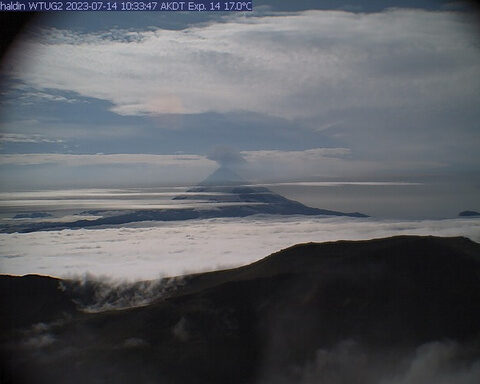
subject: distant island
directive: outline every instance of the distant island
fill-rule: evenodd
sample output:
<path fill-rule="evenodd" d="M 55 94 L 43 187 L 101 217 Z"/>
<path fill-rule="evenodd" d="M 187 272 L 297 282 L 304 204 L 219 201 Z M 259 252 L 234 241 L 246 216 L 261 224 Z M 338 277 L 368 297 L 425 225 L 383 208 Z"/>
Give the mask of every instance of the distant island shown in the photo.
<path fill-rule="evenodd" d="M 44 212 L 34 212 L 30 213 L 21 213 L 14 216 L 13 219 L 28 219 L 43 218 L 52 217 L 52 215 L 48 213 Z"/>
<path fill-rule="evenodd" d="M 225 218 L 241 218 L 257 214 L 278 215 L 338 216 L 344 216 L 358 218 L 365 218 L 369 215 L 357 212 L 343 212 L 310 207 L 296 201 L 288 199 L 263 187 L 252 186 L 228 168 L 222 166 L 195 187 L 188 190 L 188 194 L 177 195 L 173 200 L 188 200 L 207 203 L 202 207 L 195 207 L 160 209 L 152 209 L 112 211 L 99 209 L 82 212 L 84 214 L 90 214 L 102 217 L 91 220 L 84 219 L 71 222 L 38 222 L 30 223 L 6 224 L 0 227 L 0 232 L 29 232 L 94 227 L 109 225 L 122 225 L 135 222 L 148 221 L 176 221 L 196 219 Z"/>
<path fill-rule="evenodd" d="M 466 210 L 468 211 L 464 211 L 460 212 L 458 216 L 463 217 L 469 217 L 480 216 L 480 212 L 472 211 Z"/>

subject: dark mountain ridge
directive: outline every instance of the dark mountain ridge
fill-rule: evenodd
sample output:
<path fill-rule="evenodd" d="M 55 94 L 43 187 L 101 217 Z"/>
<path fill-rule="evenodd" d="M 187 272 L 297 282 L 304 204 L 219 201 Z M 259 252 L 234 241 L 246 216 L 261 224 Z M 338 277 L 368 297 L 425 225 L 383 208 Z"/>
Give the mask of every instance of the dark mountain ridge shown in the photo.
<path fill-rule="evenodd" d="M 1 344 L 7 366 L 2 382 L 61 383 L 99 382 L 182 383 L 246 383 L 347 382 L 368 383 L 380 382 L 403 367 L 400 363 L 420 348 L 446 342 L 461 346 L 461 352 L 455 365 L 480 362 L 480 245 L 465 238 L 449 238 L 402 236 L 375 240 L 301 244 L 273 254 L 257 262 L 240 268 L 186 276 L 147 305 L 139 307 L 95 313 L 85 313 L 75 308 L 74 303 L 93 300 L 95 293 L 82 291 L 82 286 L 70 281 L 38 276 L 16 277 L 0 276 L 0 286 L 2 294 Z M 319 363 L 319 358 L 338 358 L 347 348 L 347 356 L 364 356 L 366 366 L 361 375 L 353 368 Z M 315 381 L 305 380 L 307 367 L 316 366 Z M 354 376 L 349 380 L 339 380 L 350 370 Z M 139 282 L 130 289 L 140 289 L 144 282 Z"/>

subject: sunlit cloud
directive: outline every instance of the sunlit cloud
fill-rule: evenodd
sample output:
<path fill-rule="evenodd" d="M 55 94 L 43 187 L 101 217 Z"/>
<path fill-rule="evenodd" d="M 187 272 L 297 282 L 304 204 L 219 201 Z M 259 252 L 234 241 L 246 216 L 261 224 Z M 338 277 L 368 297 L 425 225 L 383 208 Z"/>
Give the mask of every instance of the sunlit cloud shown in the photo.
<path fill-rule="evenodd" d="M 138 279 L 150 279 L 162 276 L 173 276 L 191 272 L 203 271 L 247 264 L 260 259 L 274 252 L 298 243 L 332 241 L 344 239 L 357 240 L 399 235 L 465 236 L 480 242 L 480 219 L 420 220 L 405 220 L 401 221 L 341 218 L 256 216 L 242 219 L 219 219 L 131 224 L 127 227 L 90 230 L 84 229 L 29 233 L 0 234 L 0 270 L 4 273 L 20 274 L 37 273 L 61 276 L 81 275 L 88 272 L 97 275 L 106 275 L 117 278 Z"/>
<path fill-rule="evenodd" d="M 113 103 L 112 110 L 121 115 L 250 111 L 291 119 L 312 117 L 338 110 L 399 107 L 404 108 L 427 108 L 448 104 L 448 100 L 465 101 L 478 97 L 480 73 L 480 53 L 467 32 L 469 23 L 452 13 L 397 9 L 379 13 L 359 14 L 342 11 L 310 11 L 244 18 L 240 16 L 182 30 L 157 30 L 137 32 L 119 30 L 109 33 L 79 33 L 66 30 L 46 29 L 40 38 L 26 42 L 10 65 L 10 75 L 39 90 L 38 95 L 47 95 L 46 88 L 74 92 L 82 96 L 106 100 Z M 325 122 L 314 129 L 325 130 Z M 338 120 L 326 125 L 336 125 Z"/>

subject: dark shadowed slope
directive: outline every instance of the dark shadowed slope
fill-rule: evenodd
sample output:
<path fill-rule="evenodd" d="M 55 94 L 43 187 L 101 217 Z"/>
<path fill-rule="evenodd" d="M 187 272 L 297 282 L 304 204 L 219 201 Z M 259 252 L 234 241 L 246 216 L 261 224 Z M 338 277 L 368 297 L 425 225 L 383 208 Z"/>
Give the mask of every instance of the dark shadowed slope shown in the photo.
<path fill-rule="evenodd" d="M 2 347 L 8 368 L 3 374 L 6 382 L 100 383 L 329 383 L 401 383 L 410 381 L 392 380 L 395 375 L 415 381 L 410 371 L 425 353 L 427 361 L 443 358 L 438 367 L 429 365 L 429 374 L 441 374 L 448 367 L 448 374 L 477 379 L 480 375 L 475 369 L 480 363 L 480 245 L 462 238 L 411 237 L 406 236 L 367 241 L 296 245 L 243 268 L 186 276 L 180 285 L 144 307 L 90 314 L 72 311 L 70 300 L 84 300 L 79 289 L 66 280 L 62 291 L 51 289 L 58 281 L 51 278 L 49 284 L 37 289 L 41 277 L 15 278 L 5 276 L 0 279 L 7 301 L 18 315 L 24 314 L 31 324 L 11 317 L 10 311 L 2 311 Z M 31 300 L 24 294 L 15 305 L 18 292 L 36 291 Z M 38 302 L 43 303 L 40 313 L 33 313 Z M 54 316 L 64 320 L 54 322 Z"/>

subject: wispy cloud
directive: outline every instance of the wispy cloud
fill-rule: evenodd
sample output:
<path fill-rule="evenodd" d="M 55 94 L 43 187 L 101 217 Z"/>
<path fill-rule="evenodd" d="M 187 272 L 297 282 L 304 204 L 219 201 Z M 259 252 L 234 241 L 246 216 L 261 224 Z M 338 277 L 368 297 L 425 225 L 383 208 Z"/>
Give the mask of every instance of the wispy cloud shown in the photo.
<path fill-rule="evenodd" d="M 364 346 L 353 340 L 345 340 L 329 348 L 323 348 L 316 351 L 314 358 L 302 367 L 294 366 L 272 367 L 260 383 L 269 384 L 275 383 L 286 384 L 298 383 L 305 384 L 324 382 L 331 384 L 338 384 L 348 382 L 390 384 L 456 383 L 461 384 L 470 384 L 477 383 L 480 378 L 480 363 L 478 356 L 470 355 L 467 351 L 472 348 L 466 343 L 461 343 L 450 341 L 434 341 L 420 345 L 414 350 L 403 349 L 392 347 L 385 354 L 385 349 L 381 352 L 375 348 Z M 271 355 L 278 354 L 278 351 L 270 351 Z"/>
<path fill-rule="evenodd" d="M 347 148 L 315 148 L 306 150 L 298 151 L 265 150 L 255 151 L 247 151 L 241 152 L 251 161 L 260 161 L 267 158 L 275 161 L 287 157 L 290 159 L 296 158 L 304 160 L 322 159 L 327 157 L 340 158 L 350 154 L 352 152 Z"/>
<path fill-rule="evenodd" d="M 202 162 L 204 164 L 211 165 L 215 162 L 224 163 L 242 163 L 246 160 L 253 165 L 268 162 L 310 163 L 314 163 L 329 158 L 342 158 L 349 154 L 351 150 L 344 148 L 319 148 L 300 151 L 243 151 L 239 153 L 221 148 L 217 148 L 214 152 L 206 156 L 191 154 L 178 154 L 168 155 L 146 154 L 65 154 L 60 153 L 28 154 L 10 154 L 0 155 L 0 165 L 30 165 L 58 163 L 58 164 L 74 166 L 103 164 L 137 164 L 170 165 L 182 163 L 186 164 Z M 7 134 L 0 135 L 0 142 L 3 138 L 7 141 L 36 142 L 62 142 L 60 141 L 47 141 L 39 135 Z"/>
<path fill-rule="evenodd" d="M 48 138 L 41 135 L 35 134 L 24 134 L 4 133 L 0 133 L 0 143 L 4 142 L 17 143 L 63 143 L 65 140 Z"/>
<path fill-rule="evenodd" d="M 0 155 L 0 165 L 28 165 L 51 164 L 58 164 L 66 166 L 75 166 L 116 164 L 120 165 L 125 164 L 148 164 L 162 166 L 177 165 L 180 163 L 188 165 L 194 163 L 202 162 L 208 165 L 213 162 L 211 162 L 203 156 L 183 154 L 181 155 L 162 155 L 140 154 L 96 154 L 92 155 L 88 154 L 83 155 L 46 153 L 44 154 L 22 154 Z"/>
<path fill-rule="evenodd" d="M 58 102 L 62 102 L 71 103 L 78 102 L 78 99 L 72 98 L 68 98 L 64 96 L 56 95 L 45 92 L 27 92 L 29 93 L 24 93 L 22 96 L 22 100 L 26 100 L 30 99 L 30 102 L 38 100 L 42 100 Z"/>

